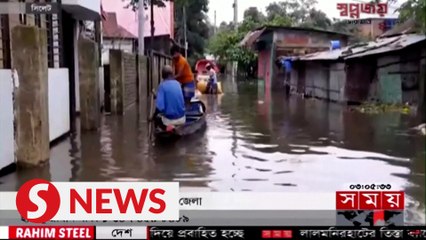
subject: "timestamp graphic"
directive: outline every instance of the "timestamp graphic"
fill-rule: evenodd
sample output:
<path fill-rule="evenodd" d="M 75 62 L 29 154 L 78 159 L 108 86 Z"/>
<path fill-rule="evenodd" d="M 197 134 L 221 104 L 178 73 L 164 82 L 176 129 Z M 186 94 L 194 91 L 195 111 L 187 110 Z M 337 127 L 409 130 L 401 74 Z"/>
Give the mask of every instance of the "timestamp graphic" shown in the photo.
<path fill-rule="evenodd" d="M 390 190 L 392 189 L 392 185 L 390 184 L 376 184 L 372 183 L 374 184 L 353 184 L 349 185 L 349 189 L 352 190 Z"/>

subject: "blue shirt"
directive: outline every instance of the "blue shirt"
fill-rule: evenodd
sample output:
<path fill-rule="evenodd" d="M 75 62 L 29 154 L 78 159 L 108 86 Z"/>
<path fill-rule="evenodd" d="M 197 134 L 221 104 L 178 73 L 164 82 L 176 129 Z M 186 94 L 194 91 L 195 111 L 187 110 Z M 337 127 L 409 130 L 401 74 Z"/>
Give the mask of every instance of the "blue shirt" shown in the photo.
<path fill-rule="evenodd" d="M 182 118 L 185 114 L 185 106 L 183 94 L 182 89 L 180 83 L 176 80 L 165 80 L 160 83 L 157 91 L 156 102 L 156 107 L 161 114 L 165 117 L 171 120 Z"/>
<path fill-rule="evenodd" d="M 289 73 L 287 72 L 291 72 L 292 64 L 291 66 L 291 61 L 288 59 L 284 60 L 282 60 L 282 63 L 284 67 L 286 72 Z"/>
<path fill-rule="evenodd" d="M 292 66 L 291 61 L 290 60 L 286 60 L 284 63 L 286 70 L 286 72 L 291 72 Z"/>

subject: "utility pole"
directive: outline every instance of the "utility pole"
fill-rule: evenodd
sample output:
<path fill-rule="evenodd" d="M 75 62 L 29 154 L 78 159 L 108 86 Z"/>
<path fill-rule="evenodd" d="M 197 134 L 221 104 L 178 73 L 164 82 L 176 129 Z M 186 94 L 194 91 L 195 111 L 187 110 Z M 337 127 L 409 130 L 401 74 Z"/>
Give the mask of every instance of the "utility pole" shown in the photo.
<path fill-rule="evenodd" d="M 234 5 L 233 3 L 234 11 L 234 21 L 233 19 L 234 26 L 234 30 L 237 31 L 238 27 L 237 28 L 238 22 L 238 1 L 236 0 L 234 0 Z M 236 79 L 238 71 L 238 62 L 234 61 L 233 64 L 232 68 L 233 82 Z"/>
<path fill-rule="evenodd" d="M 234 20 L 233 18 L 234 25 L 234 29 L 237 30 L 238 20 L 238 1 L 236 0 L 234 0 L 234 5 L 233 3 L 234 7 L 233 5 L 234 9 Z"/>
<path fill-rule="evenodd" d="M 187 58 L 188 43 L 187 40 L 187 24 L 186 11 L 186 7 L 184 3 L 183 10 L 183 22 L 184 34 L 184 38 L 185 54 L 185 58 Z"/>
<path fill-rule="evenodd" d="M 144 43 L 144 35 L 145 17 L 145 7 L 144 0 L 139 0 L 138 9 L 138 37 L 139 55 L 144 55 L 145 46 Z"/>
<path fill-rule="evenodd" d="M 216 9 L 214 12 L 214 34 L 216 34 L 217 26 Z"/>
<path fill-rule="evenodd" d="M 150 23 L 151 27 L 151 36 L 150 43 L 151 47 L 150 45 L 151 50 L 154 50 L 154 34 L 155 30 L 154 19 L 154 1 L 150 1 L 150 5 L 151 19 Z"/>

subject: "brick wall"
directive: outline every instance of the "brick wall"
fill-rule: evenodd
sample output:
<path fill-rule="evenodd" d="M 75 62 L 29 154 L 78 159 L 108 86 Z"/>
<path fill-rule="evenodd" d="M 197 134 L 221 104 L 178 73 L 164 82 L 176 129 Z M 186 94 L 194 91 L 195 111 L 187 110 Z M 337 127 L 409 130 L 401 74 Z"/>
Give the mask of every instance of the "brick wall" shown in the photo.
<path fill-rule="evenodd" d="M 126 108 L 130 106 L 136 102 L 137 100 L 137 68 L 136 55 L 134 54 L 127 53 L 123 53 L 123 64 L 124 96 L 124 108 Z"/>
<path fill-rule="evenodd" d="M 143 102 L 148 100 L 146 98 L 150 96 L 151 90 L 156 90 L 160 79 L 160 70 L 163 65 L 171 63 L 170 59 L 164 56 L 156 55 L 152 57 L 141 56 L 139 67 L 137 64 L 137 54 L 126 53 L 122 50 L 114 49 L 109 49 L 109 73 L 105 76 L 109 76 L 109 80 L 105 80 L 106 82 L 110 82 L 110 100 L 106 97 L 105 101 L 110 101 L 111 110 L 112 114 L 122 115 L 130 107 L 139 100 L 139 101 Z M 138 88 L 140 94 L 138 97 Z"/>

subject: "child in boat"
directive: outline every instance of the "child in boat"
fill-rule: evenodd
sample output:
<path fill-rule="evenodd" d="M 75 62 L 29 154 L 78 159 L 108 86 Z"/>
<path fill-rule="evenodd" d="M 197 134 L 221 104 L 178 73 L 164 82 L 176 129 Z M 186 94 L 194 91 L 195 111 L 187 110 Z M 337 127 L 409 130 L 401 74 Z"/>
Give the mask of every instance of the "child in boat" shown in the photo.
<path fill-rule="evenodd" d="M 206 68 L 208 72 L 209 76 L 209 80 L 207 88 L 208 92 L 208 93 L 212 94 L 216 94 L 217 92 L 217 77 L 216 72 L 210 64 L 207 64 Z"/>
<path fill-rule="evenodd" d="M 162 68 L 162 79 L 163 79 L 158 87 L 156 98 L 156 111 L 154 119 L 155 119 L 157 124 L 163 128 L 167 126 L 173 125 L 173 126 L 185 124 L 186 120 L 185 115 L 185 103 L 183 94 L 182 89 L 180 83 L 174 79 L 173 67 L 167 65 Z"/>

